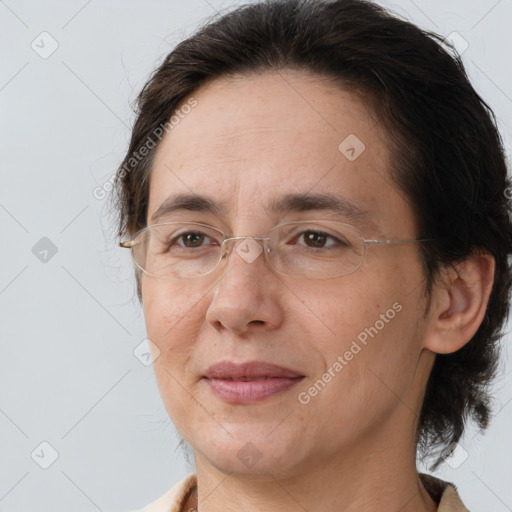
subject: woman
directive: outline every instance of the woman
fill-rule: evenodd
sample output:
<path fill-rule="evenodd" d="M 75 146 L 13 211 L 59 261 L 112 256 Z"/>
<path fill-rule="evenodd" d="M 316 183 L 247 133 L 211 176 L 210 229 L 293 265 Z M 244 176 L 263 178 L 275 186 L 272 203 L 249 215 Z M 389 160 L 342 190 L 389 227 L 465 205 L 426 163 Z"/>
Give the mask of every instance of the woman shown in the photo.
<path fill-rule="evenodd" d="M 159 387 L 170 417 L 194 453 L 196 472 L 177 484 L 144 511 L 383 511 L 467 511 L 453 485 L 417 472 L 416 453 L 434 456 L 435 466 L 447 458 L 461 436 L 468 417 L 484 429 L 490 413 L 487 393 L 498 359 L 497 341 L 508 309 L 512 239 L 505 163 L 500 138 L 491 114 L 468 81 L 460 60 L 442 48 L 439 38 L 393 16 L 372 3 L 359 0 L 313 1 L 284 0 L 243 6 L 211 22 L 171 52 L 141 91 L 131 143 L 116 179 L 122 246 L 131 248 Z"/>

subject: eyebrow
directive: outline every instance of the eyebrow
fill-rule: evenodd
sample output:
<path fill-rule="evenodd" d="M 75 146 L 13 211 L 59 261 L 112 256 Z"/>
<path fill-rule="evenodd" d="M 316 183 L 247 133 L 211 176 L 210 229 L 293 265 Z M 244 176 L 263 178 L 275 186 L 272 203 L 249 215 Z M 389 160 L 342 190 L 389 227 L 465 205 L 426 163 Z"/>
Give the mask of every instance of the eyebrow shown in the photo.
<path fill-rule="evenodd" d="M 371 228 L 375 228 L 376 224 L 371 218 L 370 212 L 362 208 L 351 200 L 326 193 L 291 193 L 278 198 L 274 198 L 264 209 L 268 215 L 279 213 L 283 214 L 295 212 L 324 211 L 335 216 L 340 216 L 357 224 Z M 214 214 L 218 216 L 226 216 L 227 210 L 226 206 L 207 196 L 187 193 L 182 193 L 168 197 L 151 216 L 152 223 L 171 213 L 179 211 L 190 211 Z"/>

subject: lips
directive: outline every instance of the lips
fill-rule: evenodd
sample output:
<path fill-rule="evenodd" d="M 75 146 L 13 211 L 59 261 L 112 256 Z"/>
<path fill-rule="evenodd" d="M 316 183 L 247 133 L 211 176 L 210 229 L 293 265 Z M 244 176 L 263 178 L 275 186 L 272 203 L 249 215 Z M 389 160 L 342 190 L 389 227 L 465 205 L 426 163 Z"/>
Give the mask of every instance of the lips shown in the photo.
<path fill-rule="evenodd" d="M 304 377 L 299 373 L 294 371 L 271 363 L 257 361 L 240 364 L 236 364 L 228 361 L 221 362 L 210 367 L 204 376 L 209 379 L 240 380 L 259 380 L 267 378 L 287 378 Z"/>
<path fill-rule="evenodd" d="M 240 364 L 224 361 L 211 366 L 206 372 L 204 377 L 213 393 L 226 402 L 234 404 L 248 404 L 260 401 L 287 390 L 297 384 L 305 376 L 296 371 L 267 362 L 256 361 Z"/>

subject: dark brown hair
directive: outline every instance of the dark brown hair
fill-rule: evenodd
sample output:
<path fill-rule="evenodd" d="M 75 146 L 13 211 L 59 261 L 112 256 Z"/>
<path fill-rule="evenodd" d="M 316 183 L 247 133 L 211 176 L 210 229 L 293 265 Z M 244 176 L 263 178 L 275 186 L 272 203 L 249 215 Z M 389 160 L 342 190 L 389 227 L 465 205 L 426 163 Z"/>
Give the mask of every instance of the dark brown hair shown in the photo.
<path fill-rule="evenodd" d="M 417 220 L 419 238 L 435 239 L 421 247 L 427 296 L 442 267 L 460 262 L 479 249 L 492 254 L 496 260 L 495 281 L 485 317 L 475 336 L 461 349 L 453 354 L 437 355 L 427 387 L 418 424 L 418 447 L 422 455 L 437 454 L 437 464 L 443 460 L 438 451 L 460 440 L 467 419 L 474 419 L 480 428 L 486 428 L 490 415 L 490 384 L 497 371 L 501 330 L 508 314 L 511 277 L 509 256 L 512 251 L 510 188 L 501 140 L 492 111 L 471 86 L 459 57 L 444 48 L 441 38 L 393 15 L 371 2 L 362 0 L 277 0 L 246 5 L 210 20 L 191 37 L 177 45 L 150 78 L 137 98 L 137 117 L 126 157 L 119 169 L 115 182 L 114 197 L 119 214 L 119 236 L 133 235 L 146 225 L 151 165 L 155 147 L 141 158 L 140 150 L 169 120 L 177 108 L 205 82 L 219 77 L 247 75 L 264 70 L 296 69 L 330 78 L 346 90 L 363 94 L 392 139 L 393 163 L 391 177 L 409 200 Z M 138 293 L 140 299 L 140 279 L 138 275 Z"/>

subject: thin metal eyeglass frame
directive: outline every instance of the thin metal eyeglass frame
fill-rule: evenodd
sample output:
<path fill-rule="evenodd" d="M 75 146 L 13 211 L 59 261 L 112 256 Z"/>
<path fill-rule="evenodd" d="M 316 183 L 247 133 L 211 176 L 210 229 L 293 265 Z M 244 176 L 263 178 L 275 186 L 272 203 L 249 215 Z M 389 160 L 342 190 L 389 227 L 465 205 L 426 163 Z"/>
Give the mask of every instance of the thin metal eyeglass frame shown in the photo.
<path fill-rule="evenodd" d="M 360 268 L 364 260 L 366 253 L 366 247 L 368 244 L 385 246 L 424 242 L 432 241 L 432 239 L 366 239 L 360 230 L 356 227 L 350 224 L 340 221 L 326 220 L 322 221 L 316 220 L 305 220 L 303 221 L 297 221 L 287 222 L 274 226 L 267 234 L 276 229 L 283 226 L 301 224 L 317 224 L 323 222 L 331 222 L 341 224 L 348 226 L 359 233 L 364 246 L 363 252 L 360 263 L 355 269 L 350 272 L 335 276 L 331 276 L 324 278 L 308 278 L 315 280 L 330 279 L 352 274 Z M 282 275 L 292 277 L 297 277 L 293 274 L 286 274 L 276 269 L 270 262 L 267 255 L 270 251 L 268 244 L 270 237 L 258 237 L 249 235 L 224 238 L 220 245 L 221 251 L 219 259 L 214 267 L 209 271 L 194 277 L 202 277 L 210 274 L 218 268 L 221 262 L 228 253 L 224 248 L 224 244 L 229 241 L 251 239 L 258 241 L 263 241 L 263 251 L 267 262 L 270 268 Z M 204 227 L 219 232 L 224 237 L 225 233 L 211 225 L 193 222 L 171 222 L 167 223 L 154 224 L 141 229 L 129 240 L 119 242 L 119 247 L 131 249 L 133 257 L 133 247 L 135 246 L 137 238 L 144 232 L 156 227 L 170 225 L 188 225 Z M 141 271 L 153 277 L 160 277 L 153 274 L 141 267 L 134 257 L 134 262 Z"/>

